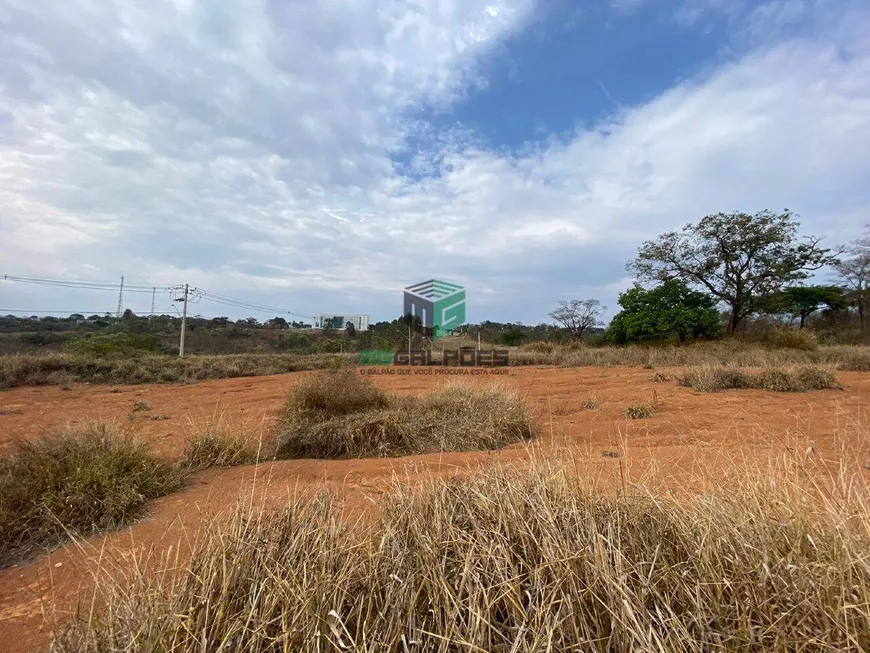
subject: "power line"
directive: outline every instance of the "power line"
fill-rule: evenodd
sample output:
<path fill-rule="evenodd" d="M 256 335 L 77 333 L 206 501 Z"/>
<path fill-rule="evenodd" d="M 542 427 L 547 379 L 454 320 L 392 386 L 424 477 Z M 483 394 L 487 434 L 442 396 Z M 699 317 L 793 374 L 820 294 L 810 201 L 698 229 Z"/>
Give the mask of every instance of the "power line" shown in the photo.
<path fill-rule="evenodd" d="M 203 291 L 203 298 L 211 302 L 228 306 L 261 312 L 279 314 L 286 314 L 298 317 L 311 318 L 314 316 L 294 312 L 275 307 L 270 307 L 245 301 L 227 297 L 214 293 Z"/>
<path fill-rule="evenodd" d="M 37 277 L 21 275 L 12 275 L 7 273 L 3 275 L 2 280 L 15 281 L 57 282 L 67 284 L 76 284 L 80 283 L 87 284 L 92 284 L 105 287 L 117 287 L 118 281 L 114 280 L 79 279 L 68 277 L 63 278 L 47 277 Z M 131 287 L 150 288 L 156 285 L 150 282 L 130 282 L 129 279 L 124 282 Z"/>
<path fill-rule="evenodd" d="M 8 314 L 18 314 L 42 316 L 70 316 L 74 314 L 79 314 L 87 317 L 95 315 L 101 319 L 108 319 L 115 320 L 114 314 L 110 311 L 100 310 L 48 310 L 14 309 L 0 308 L 0 319 Z M 187 318 L 209 320 L 220 318 L 226 319 L 226 316 L 215 315 L 215 316 L 204 315 L 198 313 L 194 314 L 188 313 Z M 178 319 L 182 317 L 181 311 L 175 310 L 175 315 L 169 312 L 157 313 L 152 314 Z M 137 313 L 133 312 L 136 317 L 143 317 L 150 314 L 147 312 Z"/>
<path fill-rule="evenodd" d="M 189 289 L 189 302 L 195 303 L 202 299 L 221 305 L 240 309 L 277 315 L 287 315 L 314 320 L 314 316 L 234 298 L 196 288 Z M 61 279 L 37 277 L 30 277 L 4 274 L 2 280 L 10 282 L 41 285 L 86 290 L 118 290 L 118 282 L 102 281 L 96 281 L 84 279 Z M 118 315 L 123 301 L 123 292 L 152 293 L 152 308 L 154 303 L 156 293 L 178 295 L 185 289 L 183 285 L 171 286 L 157 286 L 146 283 L 129 283 L 122 277 L 118 306 Z M 105 313 L 109 311 L 98 311 Z"/>
<path fill-rule="evenodd" d="M 97 290 L 105 290 L 118 291 L 118 282 L 101 282 L 84 280 L 64 279 L 56 279 L 32 277 L 22 277 L 10 275 L 4 275 L 1 280 L 5 281 L 19 283 L 71 288 Z M 153 292 L 155 286 L 142 284 L 132 284 L 125 282 L 124 289 L 130 292 Z M 168 292 L 168 288 L 157 286 L 159 292 Z"/>
<path fill-rule="evenodd" d="M 41 313 L 46 315 L 51 314 L 85 314 L 89 313 L 93 315 L 96 314 L 102 316 L 111 316 L 111 311 L 106 311 L 102 309 L 96 310 L 47 310 L 25 309 L 14 309 L 0 308 L 0 313 L 22 313 L 37 314 Z"/>

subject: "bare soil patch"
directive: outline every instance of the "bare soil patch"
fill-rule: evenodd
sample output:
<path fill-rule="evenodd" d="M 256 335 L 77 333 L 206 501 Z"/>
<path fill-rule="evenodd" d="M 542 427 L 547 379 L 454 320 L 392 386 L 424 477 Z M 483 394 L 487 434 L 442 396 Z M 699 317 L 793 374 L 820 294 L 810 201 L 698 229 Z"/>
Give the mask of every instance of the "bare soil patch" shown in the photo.
<path fill-rule="evenodd" d="M 48 646 L 48 605 L 55 605 L 61 617 L 75 609 L 77 601 L 87 603 L 91 581 L 88 560 L 100 557 L 121 561 L 135 553 L 185 555 L 204 516 L 230 513 L 240 501 L 281 508 L 292 497 L 326 487 L 338 491 L 343 509 L 355 514 L 375 504 L 395 474 L 412 480 L 433 474 L 451 474 L 496 460 L 521 460 L 528 457 L 527 445 L 548 457 L 571 456 L 579 473 L 613 488 L 626 479 L 648 477 L 668 486 L 694 492 L 717 483 L 722 460 L 739 460 L 750 466 L 780 454 L 800 456 L 809 472 L 842 464 L 855 473 L 870 476 L 870 444 L 866 413 L 870 400 L 870 374 L 838 371 L 844 390 L 803 393 L 781 393 L 742 389 L 712 395 L 655 379 L 647 368 L 512 368 L 507 375 L 469 377 L 469 383 L 485 385 L 499 382 L 518 391 L 537 420 L 538 436 L 532 445 L 514 444 L 498 452 L 434 454 L 391 459 L 328 460 L 290 460 L 199 472 L 186 489 L 148 504 L 147 516 L 128 529 L 90 538 L 82 550 L 70 544 L 25 565 L 0 571 L 0 638 L 6 651 L 32 651 Z M 180 458 L 192 427 L 218 419 L 240 428 L 270 430 L 289 390 L 308 372 L 275 376 L 216 380 L 192 385 L 146 385 L 121 387 L 75 384 L 69 391 L 56 387 L 21 387 L 0 392 L 0 448 L 17 438 L 30 438 L 51 427 L 97 419 L 129 419 L 135 402 L 146 402 L 152 410 L 132 413 L 143 437 L 150 438 L 160 456 Z M 424 395 L 447 379 L 429 375 L 374 375 L 375 385 L 390 393 Z M 646 403 L 656 410 L 649 419 L 625 419 L 626 406 Z M 683 372 L 682 367 L 656 370 L 673 380 Z"/>

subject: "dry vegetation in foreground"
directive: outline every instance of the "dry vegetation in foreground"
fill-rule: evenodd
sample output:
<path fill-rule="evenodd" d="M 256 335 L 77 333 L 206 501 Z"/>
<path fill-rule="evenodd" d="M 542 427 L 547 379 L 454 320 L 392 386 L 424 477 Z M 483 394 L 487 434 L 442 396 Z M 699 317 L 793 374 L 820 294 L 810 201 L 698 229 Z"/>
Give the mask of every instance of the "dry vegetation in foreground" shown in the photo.
<path fill-rule="evenodd" d="M 115 384 L 128 384 L 178 382 L 191 382 L 209 379 L 267 375 L 306 370 L 326 369 L 357 362 L 358 354 L 328 354 L 309 355 L 287 354 L 257 354 L 174 357 L 153 355 L 127 358 L 109 358 L 105 359 L 61 354 L 42 355 L 26 355 L 0 356 L 0 389 L 25 385 L 61 385 L 76 382 Z"/>
<path fill-rule="evenodd" d="M 220 419 L 201 426 L 194 425 L 181 460 L 165 461 L 152 454 L 150 445 L 136 432 L 135 405 L 127 424 L 92 422 L 43 434 L 35 440 L 16 442 L 10 452 L 0 456 L 0 568 L 73 537 L 83 536 L 128 525 L 142 514 L 148 501 L 182 488 L 191 473 L 210 467 L 227 467 L 257 462 L 261 448 L 249 432 L 239 431 Z"/>
<path fill-rule="evenodd" d="M 637 404 L 629 404 L 624 410 L 624 417 L 627 419 L 643 419 L 652 417 L 655 413 L 655 409 L 651 405 L 644 403 L 639 403 Z"/>
<path fill-rule="evenodd" d="M 260 445 L 250 433 L 238 429 L 219 417 L 197 430 L 188 439 L 180 464 L 191 471 L 215 467 L 230 467 L 255 463 L 267 457 L 261 449 Z"/>
<path fill-rule="evenodd" d="M 350 370 L 316 373 L 292 389 L 276 424 L 277 458 L 331 458 L 386 457 L 447 451 L 492 450 L 533 437 L 533 424 L 525 404 L 517 393 L 498 385 L 478 387 L 461 382 L 451 382 L 421 397 L 387 395 L 378 389 L 370 380 Z"/>
<path fill-rule="evenodd" d="M 809 366 L 802 366 L 789 369 L 770 368 L 754 373 L 734 368 L 721 368 L 705 367 L 687 370 L 679 380 L 679 384 L 703 392 L 715 392 L 732 389 L 756 389 L 779 392 L 804 392 L 813 390 L 842 389 L 841 385 L 831 370 Z"/>
<path fill-rule="evenodd" d="M 727 487 L 695 498 L 664 496 L 642 486 L 625 486 L 620 493 L 600 493 L 568 468 L 537 461 L 531 469 L 487 468 L 466 479 L 433 480 L 421 485 L 397 485 L 383 500 L 383 512 L 376 522 L 343 523 L 329 496 L 292 505 L 281 513 L 239 513 L 231 523 L 212 523 L 185 570 L 178 574 L 178 560 L 167 560 L 164 572 L 145 571 L 138 557 L 132 569 L 97 572 L 100 600 L 73 623 L 56 629 L 55 652 L 162 651 L 169 653 L 204 651 L 502 651 L 516 653 L 546 650 L 651 651 L 866 651 L 870 645 L 870 516 L 866 487 L 845 476 L 822 491 L 796 464 L 751 472 L 736 470 Z"/>
<path fill-rule="evenodd" d="M 53 545 L 72 534 L 87 534 L 128 524 L 139 515 L 148 500 L 174 491 L 183 485 L 185 472 L 153 456 L 146 444 L 117 425 L 95 422 L 75 429 L 68 427 L 56 433 L 46 434 L 35 440 L 17 442 L 11 455 L 0 458 L 0 567 L 32 553 L 41 547 Z"/>

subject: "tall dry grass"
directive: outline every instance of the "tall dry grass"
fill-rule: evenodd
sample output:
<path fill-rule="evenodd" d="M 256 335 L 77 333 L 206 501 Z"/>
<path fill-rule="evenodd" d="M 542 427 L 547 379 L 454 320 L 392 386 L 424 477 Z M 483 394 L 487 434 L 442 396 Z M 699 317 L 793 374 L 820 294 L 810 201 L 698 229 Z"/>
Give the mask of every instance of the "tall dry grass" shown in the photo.
<path fill-rule="evenodd" d="M 107 359 L 61 354 L 44 355 L 0 355 L 0 389 L 24 385 L 54 385 L 71 382 L 127 384 L 175 382 L 191 382 L 208 379 L 278 374 L 306 370 L 325 369 L 358 362 L 358 354 L 307 355 L 287 354 L 258 354 L 191 356 L 183 358 L 153 355 L 118 359 Z"/>
<path fill-rule="evenodd" d="M 342 354 L 255 354 L 176 357 L 151 355 L 124 359 L 104 359 L 62 354 L 0 356 L 0 389 L 24 385 L 62 385 L 77 382 L 128 384 L 174 382 L 192 382 L 209 379 L 278 374 L 296 371 L 327 369 L 358 364 L 359 353 Z M 513 366 L 534 365 L 549 365 L 569 367 L 600 366 L 674 367 L 681 366 L 716 365 L 743 367 L 779 367 L 791 365 L 826 364 L 848 371 L 870 371 L 870 348 L 859 346 L 820 346 L 811 350 L 788 347 L 773 347 L 735 340 L 684 345 L 607 347 L 592 347 L 579 343 L 560 345 L 541 341 L 509 349 L 509 364 Z M 437 344 L 433 359 L 441 360 Z"/>
<path fill-rule="evenodd" d="M 263 447 L 263 439 L 252 430 L 230 423 L 222 414 L 201 425 L 193 425 L 192 432 L 188 437 L 179 464 L 184 468 L 192 471 L 206 469 L 212 467 L 229 467 L 250 464 L 271 458 L 274 454 L 274 449 L 270 446 Z"/>
<path fill-rule="evenodd" d="M 330 496 L 295 503 L 279 514 L 241 510 L 230 523 L 213 523 L 181 572 L 169 561 L 162 572 L 148 573 L 140 566 L 97 579 L 103 595 L 72 623 L 56 630 L 55 652 L 165 651 L 503 651 L 516 653 L 536 651 L 689 652 L 732 651 L 866 651 L 870 645 L 870 521 L 866 484 L 846 475 L 819 485 L 795 463 L 756 471 L 734 470 L 728 486 L 697 496 L 663 494 L 645 486 L 626 485 L 617 492 L 601 492 L 566 465 L 536 461 L 527 468 L 493 467 L 464 478 L 432 480 L 421 485 L 397 485 L 383 499 L 379 517 L 354 523 L 340 517 L 340 507 Z"/>
<path fill-rule="evenodd" d="M 774 348 L 736 340 L 727 340 L 683 345 L 604 347 L 591 347 L 578 343 L 567 345 L 555 345 L 551 343 L 532 343 L 510 351 L 510 365 L 551 365 L 567 367 L 600 366 L 670 367 L 707 365 L 741 367 L 779 367 L 797 365 L 821 364 L 833 366 L 846 371 L 870 371 L 870 348 L 859 346 L 823 346 L 810 350 L 783 347 Z"/>
<path fill-rule="evenodd" d="M 424 396 L 405 396 L 387 395 L 376 387 L 371 380 L 351 370 L 316 373 L 300 383 L 291 390 L 275 425 L 278 458 L 340 458 L 385 457 L 449 451 L 492 450 L 531 438 L 534 433 L 534 424 L 522 399 L 517 393 L 500 385 L 478 386 L 458 381 L 439 386 Z"/>
<path fill-rule="evenodd" d="M 766 368 L 754 373 L 734 368 L 701 366 L 697 368 L 687 369 L 678 380 L 680 385 L 704 392 L 715 392 L 732 389 L 757 389 L 778 392 L 805 392 L 815 390 L 841 390 L 842 386 L 830 369 L 813 366 L 798 366 L 790 368 Z"/>
<path fill-rule="evenodd" d="M 94 422 L 75 427 L 68 426 L 32 440 L 16 441 L 11 452 L 0 457 L 0 566 L 66 539 L 70 534 L 83 535 L 128 524 L 139 515 L 147 500 L 167 494 L 181 487 L 187 475 L 184 471 L 156 457 L 145 442 L 123 426 L 105 422 Z"/>

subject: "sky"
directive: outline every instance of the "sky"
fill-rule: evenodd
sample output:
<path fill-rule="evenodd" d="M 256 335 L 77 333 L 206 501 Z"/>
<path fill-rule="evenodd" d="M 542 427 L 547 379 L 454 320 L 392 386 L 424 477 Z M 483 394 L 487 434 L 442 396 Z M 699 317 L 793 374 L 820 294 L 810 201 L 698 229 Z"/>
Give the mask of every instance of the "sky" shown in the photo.
<path fill-rule="evenodd" d="M 618 294 L 633 283 L 624 267 L 644 240 L 716 212 L 790 209 L 800 216 L 801 230 L 831 247 L 859 237 L 870 220 L 870 4 L 864 0 L 607 0 L 584 2 L 561 0 L 163 0 L 0 0 L 0 312 L 114 312 L 118 293 L 4 283 L 2 275 L 131 282 L 162 287 L 184 284 L 297 314 L 365 313 L 375 322 L 401 314 L 403 287 L 434 277 L 466 286 L 468 321 L 543 322 L 560 300 L 598 298 L 613 316 Z M 269 318 L 275 316 L 203 301 L 191 308 L 197 315 Z M 137 313 L 150 311 L 151 294 L 127 292 L 123 304 Z M 174 313 L 179 306 L 161 292 L 156 311 Z"/>

